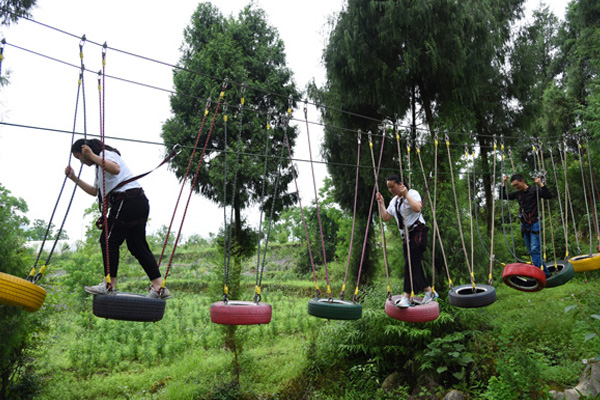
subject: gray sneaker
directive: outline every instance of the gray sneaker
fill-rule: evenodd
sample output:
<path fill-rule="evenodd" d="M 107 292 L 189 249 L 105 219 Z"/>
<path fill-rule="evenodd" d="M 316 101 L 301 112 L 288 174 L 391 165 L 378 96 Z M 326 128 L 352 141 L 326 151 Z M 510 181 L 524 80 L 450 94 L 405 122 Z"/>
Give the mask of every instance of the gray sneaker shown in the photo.
<path fill-rule="evenodd" d="M 438 292 L 426 292 L 426 293 L 421 302 L 422 305 L 430 303 L 430 302 L 435 300 L 440 296 L 436 293 Z"/>
<path fill-rule="evenodd" d="M 165 287 L 163 292 L 162 295 L 151 285 L 147 297 L 150 298 L 161 299 L 165 300 L 170 298 L 172 297 L 170 292 L 168 288 Z"/>
<path fill-rule="evenodd" d="M 410 299 L 406 297 L 405 297 L 400 298 L 402 299 L 396 300 L 396 306 L 400 308 L 406 308 L 410 307 Z"/>
<path fill-rule="evenodd" d="M 84 286 L 84 291 L 91 294 L 96 295 L 103 295 L 117 293 L 114 289 L 109 291 L 105 282 L 102 282 L 97 285 L 93 286 Z"/>

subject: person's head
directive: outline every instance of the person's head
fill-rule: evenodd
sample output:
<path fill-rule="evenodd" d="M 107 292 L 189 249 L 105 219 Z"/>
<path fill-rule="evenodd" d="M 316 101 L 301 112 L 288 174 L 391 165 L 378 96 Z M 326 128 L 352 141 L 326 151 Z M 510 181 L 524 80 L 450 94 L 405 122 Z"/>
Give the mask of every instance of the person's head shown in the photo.
<path fill-rule="evenodd" d="M 511 184 L 516 190 L 521 191 L 522 191 L 526 190 L 528 186 L 525 181 L 524 177 L 520 174 L 515 174 L 511 176 L 510 180 Z"/>
<path fill-rule="evenodd" d="M 73 156 L 88 166 L 93 164 L 91 160 L 84 159 L 82 152 L 82 148 L 85 144 L 91 149 L 94 154 L 100 156 L 103 149 L 103 145 L 101 140 L 95 139 L 80 139 L 73 143 L 71 150 Z M 107 151 L 112 151 L 120 155 L 120 153 L 117 149 L 105 144 L 104 147 Z"/>
<path fill-rule="evenodd" d="M 408 185 L 404 182 L 402 180 L 400 176 L 396 174 L 386 177 L 387 181 L 387 186 L 389 191 L 395 196 L 397 196 L 404 191 L 404 187 L 405 187 L 407 191 L 409 189 Z"/>

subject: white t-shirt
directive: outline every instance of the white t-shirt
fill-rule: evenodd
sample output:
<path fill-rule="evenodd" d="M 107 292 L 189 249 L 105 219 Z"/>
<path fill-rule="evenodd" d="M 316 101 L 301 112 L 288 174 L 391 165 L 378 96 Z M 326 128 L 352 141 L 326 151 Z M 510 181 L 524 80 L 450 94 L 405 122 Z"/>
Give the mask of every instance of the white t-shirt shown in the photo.
<path fill-rule="evenodd" d="M 400 217 L 403 222 L 405 217 L 407 222 L 406 226 L 410 227 L 418 220 L 425 225 L 425 221 L 421 213 L 422 212 L 414 212 L 410 207 L 408 203 L 405 198 L 400 199 L 397 195 L 391 201 L 386 211 L 393 216 L 398 223 Z M 421 202 L 421 197 L 417 190 L 410 189 L 408 193 L 416 202 Z M 404 234 L 404 228 L 399 230 Z"/>
<path fill-rule="evenodd" d="M 119 165 L 120 169 L 120 173 L 116 175 L 106 172 L 105 177 L 105 187 L 108 194 L 121 182 L 133 177 L 134 176 L 123 160 L 117 153 L 107 150 L 105 153 L 105 161 L 111 161 Z M 97 165 L 96 168 L 96 178 L 94 186 L 99 189 L 102 196 L 102 178 L 103 172 L 102 167 Z M 122 192 L 130 189 L 142 187 L 137 181 L 132 181 L 118 188 L 116 192 Z M 99 157 L 102 157 L 102 153 L 100 153 Z"/>

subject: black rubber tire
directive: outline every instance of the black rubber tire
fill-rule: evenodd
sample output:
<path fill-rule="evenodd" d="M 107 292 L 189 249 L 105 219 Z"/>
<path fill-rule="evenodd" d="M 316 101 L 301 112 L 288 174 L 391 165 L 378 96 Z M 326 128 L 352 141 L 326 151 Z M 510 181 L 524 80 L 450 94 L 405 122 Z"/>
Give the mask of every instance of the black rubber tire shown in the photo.
<path fill-rule="evenodd" d="M 249 301 L 237 301 L 233 300 L 226 303 L 222 301 L 216 302 L 211 305 L 210 312 L 211 322 L 224 325 L 250 325 L 267 324 L 271 322 L 272 314 L 272 306 L 266 303 L 257 303 Z"/>
<path fill-rule="evenodd" d="M 362 306 L 360 303 L 350 302 L 338 299 L 334 299 L 330 300 L 325 298 L 314 298 L 308 301 L 308 313 L 315 317 L 333 320 L 356 320 L 362 318 Z"/>
<path fill-rule="evenodd" d="M 475 290 L 472 284 L 467 284 L 458 286 L 449 291 L 448 298 L 450 304 L 457 307 L 468 308 L 478 308 L 487 306 L 495 302 L 497 297 L 495 289 L 493 286 L 487 285 L 475 284 Z"/>
<path fill-rule="evenodd" d="M 517 290 L 527 292 L 536 292 L 542 290 L 546 284 L 546 277 L 544 271 L 540 268 L 533 265 L 522 263 L 512 263 L 505 266 L 503 272 L 502 279 L 505 284 L 510 287 Z"/>
<path fill-rule="evenodd" d="M 93 302 L 93 311 L 94 315 L 101 318 L 127 321 L 148 322 L 154 322 L 159 321 L 163 318 L 166 304 L 166 301 L 162 299 L 149 298 L 143 295 L 123 292 L 117 292 L 117 293 L 105 295 L 94 295 Z"/>
<path fill-rule="evenodd" d="M 432 301 L 423 305 L 417 305 L 406 308 L 401 308 L 397 307 L 396 302 L 404 295 L 394 295 L 391 299 L 387 299 L 385 305 L 385 312 L 390 317 L 401 321 L 414 323 L 423 322 L 429 322 L 438 318 L 440 313 L 438 301 Z M 421 301 L 421 297 L 415 297 L 416 300 Z"/>
<path fill-rule="evenodd" d="M 28 312 L 33 312 L 39 310 L 44 302 L 47 294 L 45 289 L 26 280 L 12 275 L 0 272 L 0 303 L 3 304 L 20 308 Z"/>
<path fill-rule="evenodd" d="M 574 277 L 575 271 L 571 263 L 567 260 L 557 260 L 554 262 L 550 262 L 546 263 L 547 268 L 553 273 L 551 277 L 546 279 L 546 283 L 545 288 L 551 288 L 556 287 L 564 284 Z"/>

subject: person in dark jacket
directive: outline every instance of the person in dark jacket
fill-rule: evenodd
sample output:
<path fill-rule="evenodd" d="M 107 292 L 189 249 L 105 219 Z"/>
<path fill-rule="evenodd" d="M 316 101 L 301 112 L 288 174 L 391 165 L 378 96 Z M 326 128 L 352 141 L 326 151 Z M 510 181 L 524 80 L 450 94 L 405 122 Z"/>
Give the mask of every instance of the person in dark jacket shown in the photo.
<path fill-rule="evenodd" d="M 500 192 L 500 199 L 517 200 L 519 204 L 519 218 L 521 222 L 521 231 L 528 253 L 531 257 L 533 264 L 538 267 L 543 267 L 546 277 L 550 277 L 550 273 L 546 267 L 544 261 L 541 256 L 540 231 L 539 215 L 538 214 L 539 204 L 542 199 L 549 199 L 553 197 L 552 193 L 542 181 L 540 177 L 535 177 L 535 184 L 538 186 L 529 186 L 521 174 L 513 174 L 510 179 L 510 183 L 517 191 L 509 193 L 506 190 L 506 183 L 509 179 L 507 175 L 503 175 L 503 183 Z"/>

